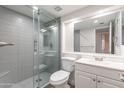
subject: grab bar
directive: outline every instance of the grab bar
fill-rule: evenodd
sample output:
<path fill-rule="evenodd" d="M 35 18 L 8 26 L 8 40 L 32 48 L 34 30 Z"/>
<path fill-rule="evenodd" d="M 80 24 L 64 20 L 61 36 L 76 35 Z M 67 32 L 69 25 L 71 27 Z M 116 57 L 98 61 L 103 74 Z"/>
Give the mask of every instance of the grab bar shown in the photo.
<path fill-rule="evenodd" d="M 0 73 L 0 79 L 8 74 L 10 71 L 8 71 Z"/>
<path fill-rule="evenodd" d="M 0 43 L 0 47 L 9 46 L 13 46 L 14 44 L 13 43 L 1 42 Z"/>

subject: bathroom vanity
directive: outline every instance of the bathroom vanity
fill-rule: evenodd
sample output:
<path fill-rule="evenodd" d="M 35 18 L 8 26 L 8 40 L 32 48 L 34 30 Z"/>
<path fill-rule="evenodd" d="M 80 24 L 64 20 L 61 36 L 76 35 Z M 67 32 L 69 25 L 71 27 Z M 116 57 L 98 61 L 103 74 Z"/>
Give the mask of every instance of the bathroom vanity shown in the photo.
<path fill-rule="evenodd" d="M 92 60 L 84 58 L 80 58 L 82 59 L 77 60 L 75 64 L 75 87 L 78 88 L 124 88 L 124 63 L 121 62 L 101 61 Z"/>

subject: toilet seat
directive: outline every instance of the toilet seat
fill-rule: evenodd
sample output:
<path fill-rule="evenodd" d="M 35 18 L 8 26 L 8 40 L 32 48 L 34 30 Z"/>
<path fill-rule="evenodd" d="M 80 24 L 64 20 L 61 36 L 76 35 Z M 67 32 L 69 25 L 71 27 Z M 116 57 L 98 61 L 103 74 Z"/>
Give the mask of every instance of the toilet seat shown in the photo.
<path fill-rule="evenodd" d="M 60 70 L 56 72 L 51 75 L 50 79 L 50 83 L 54 85 L 58 85 L 63 83 L 67 81 L 69 78 L 70 72 L 64 71 L 65 70 Z"/>

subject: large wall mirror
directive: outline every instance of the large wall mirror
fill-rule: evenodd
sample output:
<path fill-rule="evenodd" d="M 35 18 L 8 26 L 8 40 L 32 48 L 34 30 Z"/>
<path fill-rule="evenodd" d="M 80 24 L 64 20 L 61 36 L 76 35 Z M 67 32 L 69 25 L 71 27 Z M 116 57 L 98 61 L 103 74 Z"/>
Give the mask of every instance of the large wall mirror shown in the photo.
<path fill-rule="evenodd" d="M 120 41 L 119 36 L 119 34 L 118 34 L 121 30 L 121 19 L 120 12 L 115 12 L 117 13 L 105 14 L 107 15 L 95 16 L 91 18 L 87 19 L 86 19 L 78 23 L 75 23 L 74 26 L 74 51 L 77 52 L 96 53 L 113 54 L 116 54 L 117 50 L 117 49 L 119 46 Z M 123 45 L 124 43 L 124 36 L 123 38 Z M 124 30 L 123 33 L 124 35 Z M 124 26 L 123 27 L 124 29 Z"/>

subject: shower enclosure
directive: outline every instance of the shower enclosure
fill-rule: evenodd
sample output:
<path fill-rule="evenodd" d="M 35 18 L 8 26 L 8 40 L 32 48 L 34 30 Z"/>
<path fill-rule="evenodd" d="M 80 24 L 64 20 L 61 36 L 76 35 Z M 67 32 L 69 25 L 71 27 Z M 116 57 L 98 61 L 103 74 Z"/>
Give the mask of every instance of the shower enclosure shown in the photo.
<path fill-rule="evenodd" d="M 60 66 L 59 67 L 60 61 L 60 20 L 59 18 L 55 18 L 51 16 L 51 15 L 46 12 L 42 10 L 33 10 L 33 21 L 34 37 L 34 60 L 33 81 L 33 87 L 44 87 L 49 84 L 49 79 L 51 74 L 58 70 L 59 70 Z"/>

